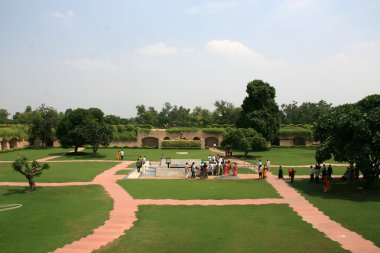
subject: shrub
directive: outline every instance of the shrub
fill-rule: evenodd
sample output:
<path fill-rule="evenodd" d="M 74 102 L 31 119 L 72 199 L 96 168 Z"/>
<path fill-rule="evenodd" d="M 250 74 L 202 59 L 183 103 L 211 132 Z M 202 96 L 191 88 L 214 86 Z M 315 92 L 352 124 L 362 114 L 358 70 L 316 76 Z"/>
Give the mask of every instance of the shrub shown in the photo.
<path fill-rule="evenodd" d="M 201 142 L 198 140 L 165 140 L 163 141 L 162 142 L 162 148 L 165 149 L 175 149 L 179 148 L 190 149 L 200 149 L 201 147 Z"/>

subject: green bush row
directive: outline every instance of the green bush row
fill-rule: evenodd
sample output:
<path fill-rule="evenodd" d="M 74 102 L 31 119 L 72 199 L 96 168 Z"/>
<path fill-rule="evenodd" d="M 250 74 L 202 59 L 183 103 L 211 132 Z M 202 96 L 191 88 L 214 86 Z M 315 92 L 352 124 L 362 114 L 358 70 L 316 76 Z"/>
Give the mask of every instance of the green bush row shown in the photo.
<path fill-rule="evenodd" d="M 201 142 L 198 140 L 165 140 L 163 141 L 162 142 L 162 148 L 165 149 L 174 149 L 178 148 L 193 149 L 200 149 L 201 147 Z"/>
<path fill-rule="evenodd" d="M 29 138 L 29 127 L 28 125 L 18 124 L 4 124 L 0 125 L 0 138 L 10 139 L 15 138 L 19 139 L 23 139 L 25 140 Z"/>

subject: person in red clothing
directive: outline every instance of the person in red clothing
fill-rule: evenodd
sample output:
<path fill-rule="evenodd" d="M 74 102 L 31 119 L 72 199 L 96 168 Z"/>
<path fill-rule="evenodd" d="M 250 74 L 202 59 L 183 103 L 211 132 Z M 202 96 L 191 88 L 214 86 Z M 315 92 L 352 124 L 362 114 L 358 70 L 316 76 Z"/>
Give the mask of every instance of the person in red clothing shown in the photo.
<path fill-rule="evenodd" d="M 291 168 L 289 172 L 289 174 L 291 182 L 292 184 L 294 181 L 294 179 L 296 171 L 292 168 Z"/>
<path fill-rule="evenodd" d="M 238 170 L 237 163 L 235 163 L 233 167 L 233 176 L 237 176 Z"/>

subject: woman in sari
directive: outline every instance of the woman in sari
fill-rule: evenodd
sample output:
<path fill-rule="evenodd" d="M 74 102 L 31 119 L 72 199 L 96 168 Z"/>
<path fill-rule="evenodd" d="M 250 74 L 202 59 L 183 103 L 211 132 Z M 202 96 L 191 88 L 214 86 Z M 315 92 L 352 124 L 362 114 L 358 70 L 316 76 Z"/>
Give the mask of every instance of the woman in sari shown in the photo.
<path fill-rule="evenodd" d="M 238 170 L 237 163 L 235 163 L 233 167 L 233 176 L 237 176 Z"/>
<path fill-rule="evenodd" d="M 225 177 L 227 174 L 228 176 L 228 165 L 226 161 L 223 166 L 224 172 Z"/>
<path fill-rule="evenodd" d="M 267 177 L 267 168 L 264 164 L 263 171 L 263 179 L 266 179 Z"/>

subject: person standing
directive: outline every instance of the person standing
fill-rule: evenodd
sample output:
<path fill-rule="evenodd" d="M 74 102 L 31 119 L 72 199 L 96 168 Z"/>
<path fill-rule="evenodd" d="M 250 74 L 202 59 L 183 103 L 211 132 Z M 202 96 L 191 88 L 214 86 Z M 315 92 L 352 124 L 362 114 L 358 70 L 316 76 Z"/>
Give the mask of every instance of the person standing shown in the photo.
<path fill-rule="evenodd" d="M 330 163 L 327 169 L 327 177 L 331 179 L 332 178 L 333 170 L 331 165 Z"/>
<path fill-rule="evenodd" d="M 235 163 L 233 167 L 233 176 L 237 176 L 238 170 L 237 163 Z"/>
<path fill-rule="evenodd" d="M 320 165 L 318 164 L 315 165 L 315 170 L 314 177 L 315 183 L 319 184 L 317 183 L 319 183 L 320 169 Z"/>
<path fill-rule="evenodd" d="M 195 162 L 193 162 L 191 166 L 191 170 L 192 176 L 190 177 L 195 178 L 196 176 L 196 169 Z"/>
<path fill-rule="evenodd" d="M 314 177 L 315 171 L 313 166 L 311 164 L 310 169 L 310 183 L 314 182 Z"/>
<path fill-rule="evenodd" d="M 267 177 L 267 169 L 265 165 L 263 167 L 263 179 L 266 179 Z"/>
<path fill-rule="evenodd" d="M 120 150 L 118 150 L 117 153 L 117 160 L 120 160 Z"/>
<path fill-rule="evenodd" d="M 263 178 L 262 175 L 262 166 L 258 166 L 258 168 L 259 180 Z"/>
<path fill-rule="evenodd" d="M 294 179 L 296 171 L 292 168 L 291 168 L 289 172 L 290 176 L 291 183 L 295 182 L 294 181 Z"/>
<path fill-rule="evenodd" d="M 267 171 L 270 172 L 270 162 L 271 161 L 267 160 L 266 165 Z"/>
<path fill-rule="evenodd" d="M 147 161 L 145 156 L 143 156 L 142 162 L 143 166 L 146 162 Z"/>
<path fill-rule="evenodd" d="M 186 162 L 185 167 L 185 178 L 188 178 L 189 168 L 188 162 Z"/>
<path fill-rule="evenodd" d="M 120 152 L 120 157 L 122 161 L 124 157 L 124 151 L 122 149 Z"/>
<path fill-rule="evenodd" d="M 278 175 L 278 179 L 283 179 L 283 172 L 282 167 L 280 164 Z"/>

